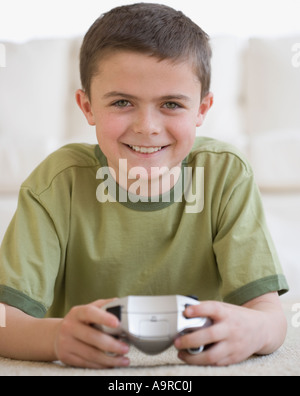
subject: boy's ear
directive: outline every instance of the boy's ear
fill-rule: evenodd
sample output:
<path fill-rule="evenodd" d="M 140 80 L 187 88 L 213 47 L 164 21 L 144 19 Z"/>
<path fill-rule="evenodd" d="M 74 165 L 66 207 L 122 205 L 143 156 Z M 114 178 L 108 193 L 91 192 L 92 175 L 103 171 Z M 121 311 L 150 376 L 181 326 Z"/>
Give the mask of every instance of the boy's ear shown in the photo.
<path fill-rule="evenodd" d="M 96 125 L 92 109 L 90 101 L 86 94 L 83 90 L 79 89 L 80 90 L 77 90 L 75 95 L 77 104 L 84 114 L 89 124 L 89 125 L 94 126 Z"/>
<path fill-rule="evenodd" d="M 195 126 L 199 127 L 202 125 L 208 112 L 212 106 L 213 104 L 214 96 L 213 98 L 213 93 L 210 92 L 203 98 L 200 105 L 199 112 L 197 118 L 197 125 Z"/>

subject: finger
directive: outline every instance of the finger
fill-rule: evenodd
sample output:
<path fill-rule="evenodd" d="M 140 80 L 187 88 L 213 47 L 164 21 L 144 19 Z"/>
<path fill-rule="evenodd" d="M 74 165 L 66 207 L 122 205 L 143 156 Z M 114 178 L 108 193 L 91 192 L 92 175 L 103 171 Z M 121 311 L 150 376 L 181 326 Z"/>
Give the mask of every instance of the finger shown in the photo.
<path fill-rule="evenodd" d="M 81 351 L 81 354 L 75 354 L 72 356 L 85 360 L 87 366 L 93 366 L 91 365 L 97 366 L 101 368 L 127 367 L 130 363 L 129 357 L 119 356 L 110 356 L 103 352 L 94 349 L 89 347 L 84 346 Z"/>
<path fill-rule="evenodd" d="M 178 357 L 185 362 L 190 365 L 212 366 L 216 366 L 220 365 L 220 362 L 225 361 L 228 357 L 230 353 L 227 349 L 225 342 L 221 342 L 212 346 L 208 349 L 203 352 L 196 355 L 189 354 L 187 351 L 181 351 L 178 353 Z"/>
<path fill-rule="evenodd" d="M 73 308 L 74 314 L 79 322 L 89 324 L 93 324 L 104 325 L 112 328 L 116 328 L 120 325 L 118 318 L 114 315 L 92 304 L 84 306 L 78 307 Z"/>
<path fill-rule="evenodd" d="M 94 339 L 93 340 L 93 345 L 94 347 L 107 353 L 119 356 L 125 355 L 125 354 L 129 353 L 130 348 L 128 344 L 109 335 L 100 332 L 100 334 L 96 336 L 98 337 Z"/>
<path fill-rule="evenodd" d="M 118 298 L 114 298 L 110 299 L 101 299 L 97 300 L 90 304 L 96 306 L 97 308 L 101 308 L 111 302 L 118 300 Z"/>
<path fill-rule="evenodd" d="M 227 332 L 226 327 L 223 323 L 218 323 L 206 328 L 201 329 L 182 336 L 176 339 L 175 343 L 175 347 L 182 350 L 198 348 L 198 347 L 203 346 L 214 344 L 224 340 L 227 336 Z"/>
<path fill-rule="evenodd" d="M 215 322 L 218 322 L 224 320 L 227 316 L 227 304 L 215 301 L 207 301 L 203 302 L 200 302 L 202 303 L 196 305 L 192 305 L 186 308 L 184 315 L 191 318 L 194 317 L 206 317 L 211 319 Z"/>
<path fill-rule="evenodd" d="M 129 352 L 129 346 L 125 343 L 109 335 L 102 332 L 101 331 L 83 323 L 79 323 L 76 327 L 73 328 L 73 337 L 77 340 L 98 350 L 99 351 L 103 351 L 107 353 L 110 353 L 118 355 L 123 355 Z"/>
<path fill-rule="evenodd" d="M 94 368 L 98 369 L 105 368 L 120 367 L 124 367 L 128 366 L 130 362 L 129 359 L 122 356 L 112 357 L 107 355 L 103 352 L 97 349 L 78 341 L 74 340 L 73 345 L 72 352 L 62 356 L 61 359 L 64 363 L 75 367 Z"/>

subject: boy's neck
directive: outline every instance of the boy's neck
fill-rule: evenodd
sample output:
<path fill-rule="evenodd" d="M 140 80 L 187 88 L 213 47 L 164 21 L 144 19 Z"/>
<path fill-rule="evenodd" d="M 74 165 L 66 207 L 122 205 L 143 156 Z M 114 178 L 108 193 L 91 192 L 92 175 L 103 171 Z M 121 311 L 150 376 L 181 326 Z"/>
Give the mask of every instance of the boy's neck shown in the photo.
<path fill-rule="evenodd" d="M 120 165 L 118 170 L 114 169 L 113 176 L 116 175 L 115 180 L 118 185 L 129 193 L 138 196 L 151 198 L 160 196 L 171 191 L 177 183 L 182 173 L 182 163 L 172 169 L 164 168 L 158 168 L 154 167 L 149 171 L 142 167 L 133 168 L 128 170 L 126 164 L 126 160 L 119 160 Z M 109 163 L 107 165 L 113 169 Z"/>

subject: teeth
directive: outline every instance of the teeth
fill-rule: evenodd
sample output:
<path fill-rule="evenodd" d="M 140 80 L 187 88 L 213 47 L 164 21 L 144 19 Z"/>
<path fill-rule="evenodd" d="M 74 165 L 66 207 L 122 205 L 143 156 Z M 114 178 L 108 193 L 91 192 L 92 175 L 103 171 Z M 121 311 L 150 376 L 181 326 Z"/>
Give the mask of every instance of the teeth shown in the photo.
<path fill-rule="evenodd" d="M 137 152 L 148 154 L 151 154 L 159 151 L 163 148 L 161 147 L 148 147 L 133 146 L 129 145 L 130 148 Z"/>

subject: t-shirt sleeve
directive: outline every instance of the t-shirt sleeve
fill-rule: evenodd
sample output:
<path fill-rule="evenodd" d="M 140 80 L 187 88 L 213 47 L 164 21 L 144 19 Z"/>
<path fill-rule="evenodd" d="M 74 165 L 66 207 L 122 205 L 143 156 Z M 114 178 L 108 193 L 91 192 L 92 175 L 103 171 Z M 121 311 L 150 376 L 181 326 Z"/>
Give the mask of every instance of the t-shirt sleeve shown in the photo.
<path fill-rule="evenodd" d="M 243 176 L 231 191 L 222 210 L 219 215 L 218 224 L 218 231 L 215 237 L 213 246 L 221 279 L 221 294 L 224 302 L 240 305 L 264 294 L 277 291 L 280 295 L 288 291 L 288 286 L 271 237 L 265 219 L 260 193 L 251 172 L 245 172 Z"/>
<path fill-rule="evenodd" d="M 59 268 L 60 262 L 60 244 L 55 225 L 46 209 L 43 206 L 38 196 L 33 193 L 29 188 L 23 187 L 20 191 L 17 210 L 3 240 L 0 250 L 0 302 L 13 306 L 34 317 L 44 317 L 53 300 L 55 283 Z"/>

